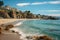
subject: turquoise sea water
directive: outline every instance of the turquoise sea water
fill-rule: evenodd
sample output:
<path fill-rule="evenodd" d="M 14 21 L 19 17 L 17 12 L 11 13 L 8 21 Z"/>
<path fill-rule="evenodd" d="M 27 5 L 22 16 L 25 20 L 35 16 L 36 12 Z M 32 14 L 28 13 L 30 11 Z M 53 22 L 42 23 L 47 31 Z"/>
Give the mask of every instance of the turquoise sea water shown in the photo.
<path fill-rule="evenodd" d="M 36 34 L 37 35 L 44 34 L 49 36 L 53 38 L 55 39 L 53 40 L 60 40 L 60 20 L 27 20 L 23 22 L 23 24 L 19 26 L 19 29 L 23 31 L 24 33 L 28 35 L 28 34 L 32 35 L 31 34 L 33 35 Z"/>

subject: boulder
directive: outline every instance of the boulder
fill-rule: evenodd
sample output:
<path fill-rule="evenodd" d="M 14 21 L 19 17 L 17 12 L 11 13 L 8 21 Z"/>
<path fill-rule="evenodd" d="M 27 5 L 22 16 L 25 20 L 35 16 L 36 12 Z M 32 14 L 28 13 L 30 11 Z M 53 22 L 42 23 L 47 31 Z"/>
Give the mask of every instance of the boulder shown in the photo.
<path fill-rule="evenodd" d="M 10 30 L 14 33 L 16 32 L 14 30 Z"/>
<path fill-rule="evenodd" d="M 9 30 L 9 29 L 14 27 L 14 25 L 13 24 L 9 24 L 8 26 L 7 24 L 5 30 Z"/>
<path fill-rule="evenodd" d="M 33 40 L 51 40 L 53 39 L 47 36 L 33 36 Z"/>
<path fill-rule="evenodd" d="M 32 36 L 26 36 L 27 39 L 32 39 Z"/>

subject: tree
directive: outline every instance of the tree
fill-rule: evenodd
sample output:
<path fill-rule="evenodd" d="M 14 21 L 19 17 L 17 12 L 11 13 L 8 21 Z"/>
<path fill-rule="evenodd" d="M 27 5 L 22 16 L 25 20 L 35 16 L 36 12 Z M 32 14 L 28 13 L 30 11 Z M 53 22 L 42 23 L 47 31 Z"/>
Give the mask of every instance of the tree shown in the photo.
<path fill-rule="evenodd" d="M 0 1 L 0 6 L 4 5 L 4 2 L 2 1 Z"/>
<path fill-rule="evenodd" d="M 30 11 L 26 11 L 26 18 L 30 18 Z"/>

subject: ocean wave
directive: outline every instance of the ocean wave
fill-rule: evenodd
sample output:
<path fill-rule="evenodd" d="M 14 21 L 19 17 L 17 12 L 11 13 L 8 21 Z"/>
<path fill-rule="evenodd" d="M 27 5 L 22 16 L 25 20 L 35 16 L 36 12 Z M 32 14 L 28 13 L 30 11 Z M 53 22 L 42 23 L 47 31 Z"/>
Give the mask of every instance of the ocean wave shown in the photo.
<path fill-rule="evenodd" d="M 24 21 L 17 23 L 13 26 L 18 26 L 22 24 L 23 24 Z"/>
<path fill-rule="evenodd" d="M 23 39 L 24 40 L 26 36 L 33 36 L 33 35 L 43 35 L 45 34 L 48 35 L 52 37 L 53 36 L 53 37 L 57 37 L 58 38 L 60 36 L 60 30 L 59 30 L 60 29 L 59 26 L 60 26 L 60 23 L 56 21 L 52 22 L 52 21 L 43 21 L 43 20 L 41 21 L 39 20 L 39 21 L 25 21 L 24 23 L 22 22 L 17 23 L 15 26 L 18 26 L 15 30 L 17 30 L 22 36 L 21 36 L 21 39 Z M 19 26 L 20 24 L 21 26 Z M 22 24 L 22 25 L 21 25 Z M 25 32 L 26 32 L 26 33 Z M 51 36 L 52 35 L 52 36 Z"/>

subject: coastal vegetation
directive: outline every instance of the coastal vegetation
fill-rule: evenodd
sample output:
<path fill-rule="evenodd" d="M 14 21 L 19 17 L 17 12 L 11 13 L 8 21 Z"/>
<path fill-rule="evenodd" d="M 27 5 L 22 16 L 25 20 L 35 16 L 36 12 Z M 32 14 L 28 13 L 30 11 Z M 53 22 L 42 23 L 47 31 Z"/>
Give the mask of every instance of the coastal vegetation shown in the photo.
<path fill-rule="evenodd" d="M 49 16 L 44 15 L 36 14 L 31 13 L 31 11 L 27 11 L 21 12 L 23 11 L 16 9 L 18 8 L 13 8 L 7 5 L 3 6 L 4 4 L 4 2 L 2 1 L 0 1 L 0 19 L 7 19 L 5 18 L 9 19 L 13 18 L 14 19 L 50 19 L 54 20 L 59 19 L 57 17 Z"/>

